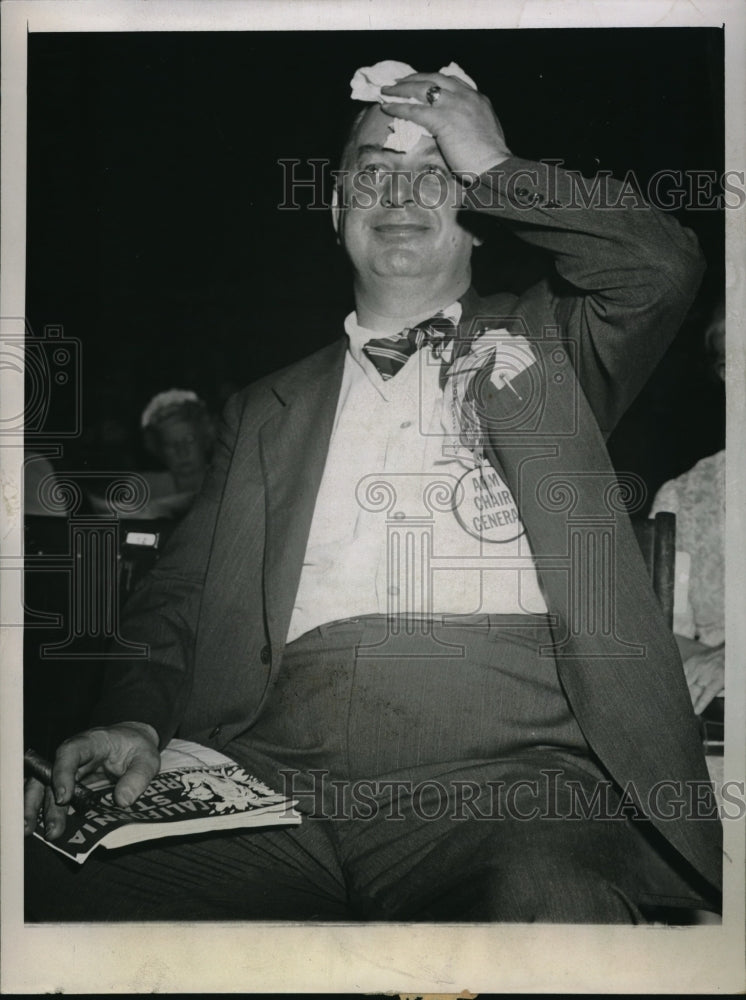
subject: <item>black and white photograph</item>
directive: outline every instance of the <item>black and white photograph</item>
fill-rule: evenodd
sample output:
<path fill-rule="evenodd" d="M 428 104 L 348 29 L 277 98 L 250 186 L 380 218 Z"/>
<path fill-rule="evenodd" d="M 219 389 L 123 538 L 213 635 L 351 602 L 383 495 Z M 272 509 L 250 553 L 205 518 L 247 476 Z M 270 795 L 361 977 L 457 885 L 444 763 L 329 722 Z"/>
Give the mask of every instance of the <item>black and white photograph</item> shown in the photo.
<path fill-rule="evenodd" d="M 579 4 L 565 21 L 542 4 L 458 12 L 444 4 L 36 3 L 3 3 L 2 410 L 3 992 L 263 992 L 471 996 L 511 992 L 703 992 L 744 990 L 744 684 L 743 559 L 745 170 L 743 115 L 743 10 L 729 3 L 624 5 Z"/>

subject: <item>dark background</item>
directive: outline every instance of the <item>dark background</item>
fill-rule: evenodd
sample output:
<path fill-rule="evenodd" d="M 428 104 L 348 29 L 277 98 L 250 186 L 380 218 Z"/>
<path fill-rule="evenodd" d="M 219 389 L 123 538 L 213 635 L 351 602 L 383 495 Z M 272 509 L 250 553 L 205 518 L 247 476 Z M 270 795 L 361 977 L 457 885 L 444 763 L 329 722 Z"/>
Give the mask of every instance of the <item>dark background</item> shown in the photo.
<path fill-rule="evenodd" d="M 82 342 L 83 432 L 65 443 L 60 466 L 70 469 L 135 469 L 148 463 L 139 441 L 138 416 L 152 394 L 174 386 L 195 389 L 215 410 L 240 386 L 312 351 L 340 335 L 342 318 L 352 306 L 349 277 L 326 212 L 307 208 L 281 211 L 283 175 L 278 158 L 305 160 L 333 157 L 356 104 L 349 100 L 349 81 L 357 67 L 391 57 L 428 70 L 456 60 L 492 100 L 514 153 L 531 158 L 560 157 L 589 175 L 600 167 L 621 177 L 632 168 L 643 185 L 657 169 L 723 171 L 723 33 L 715 29 L 614 29 L 475 31 L 156 33 L 30 35 L 29 41 L 27 316 L 36 337 L 51 323 Z M 650 491 L 724 445 L 723 389 L 706 374 L 701 338 L 706 311 L 723 285 L 723 211 L 680 210 L 674 214 L 698 234 L 710 268 L 696 305 L 675 343 L 609 442 L 616 467 L 640 474 Z M 475 259 L 475 284 L 482 294 L 505 287 L 518 290 L 536 278 L 546 262 L 497 227 Z"/>

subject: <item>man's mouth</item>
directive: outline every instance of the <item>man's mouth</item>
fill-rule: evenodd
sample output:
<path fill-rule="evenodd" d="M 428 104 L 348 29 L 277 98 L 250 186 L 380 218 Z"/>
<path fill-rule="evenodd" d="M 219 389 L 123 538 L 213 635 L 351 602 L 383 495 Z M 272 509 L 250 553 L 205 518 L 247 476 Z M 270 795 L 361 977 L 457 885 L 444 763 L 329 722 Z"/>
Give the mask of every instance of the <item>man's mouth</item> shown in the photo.
<path fill-rule="evenodd" d="M 382 223 L 373 227 L 377 232 L 389 235 L 412 235 L 421 232 L 425 232 L 429 227 L 416 223 Z"/>

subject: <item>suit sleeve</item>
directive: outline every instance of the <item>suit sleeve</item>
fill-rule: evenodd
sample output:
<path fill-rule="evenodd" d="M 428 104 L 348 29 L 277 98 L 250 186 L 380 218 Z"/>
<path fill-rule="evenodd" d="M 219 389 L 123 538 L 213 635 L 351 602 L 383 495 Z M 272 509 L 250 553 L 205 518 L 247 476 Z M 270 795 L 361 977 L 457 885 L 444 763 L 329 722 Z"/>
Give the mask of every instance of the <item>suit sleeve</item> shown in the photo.
<path fill-rule="evenodd" d="M 239 395 L 229 402 L 222 418 L 212 464 L 201 492 L 187 515 L 175 531 L 156 566 L 132 596 L 125 607 L 120 631 L 124 639 L 147 646 L 147 657 L 108 662 L 102 695 L 92 715 L 92 725 L 108 725 L 125 721 L 148 722 L 158 733 L 162 747 L 175 735 L 191 692 L 194 662 L 195 635 L 219 507 L 234 449 L 241 416 L 241 399 Z"/>
<path fill-rule="evenodd" d="M 527 320 L 532 337 L 542 336 L 544 326 L 554 323 L 576 346 L 576 371 L 602 430 L 608 434 L 641 388 L 677 332 L 696 293 L 705 267 L 696 237 L 671 217 L 649 206 L 631 186 L 603 174 L 591 181 L 552 163 L 534 162 L 511 157 L 482 175 L 466 196 L 468 208 L 493 216 L 524 241 L 552 254 L 556 273 L 527 292 L 517 303 L 517 310 Z"/>

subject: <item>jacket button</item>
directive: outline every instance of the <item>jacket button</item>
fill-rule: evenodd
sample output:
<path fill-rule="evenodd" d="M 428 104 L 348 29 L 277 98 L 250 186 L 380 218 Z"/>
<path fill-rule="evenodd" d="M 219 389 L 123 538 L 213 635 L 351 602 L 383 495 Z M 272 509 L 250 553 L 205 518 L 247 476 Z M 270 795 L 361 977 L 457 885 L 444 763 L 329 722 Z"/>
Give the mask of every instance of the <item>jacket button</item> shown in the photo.
<path fill-rule="evenodd" d="M 261 649 L 260 656 L 261 662 L 266 665 L 270 664 L 271 659 L 271 655 L 270 648 L 267 644 Z"/>
<path fill-rule="evenodd" d="M 216 725 L 210 733 L 209 736 L 210 739 L 215 739 L 221 733 L 222 727 L 221 725 Z"/>

